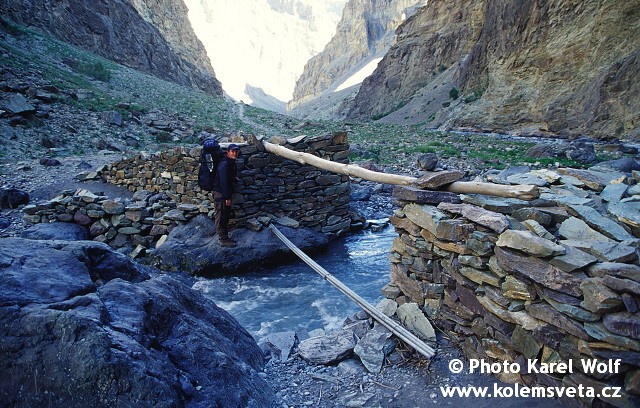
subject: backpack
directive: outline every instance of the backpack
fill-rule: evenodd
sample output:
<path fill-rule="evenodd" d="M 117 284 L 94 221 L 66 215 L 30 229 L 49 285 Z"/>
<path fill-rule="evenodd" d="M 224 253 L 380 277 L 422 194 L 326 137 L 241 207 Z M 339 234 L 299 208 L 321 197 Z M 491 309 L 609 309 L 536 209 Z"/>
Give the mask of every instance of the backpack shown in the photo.
<path fill-rule="evenodd" d="M 206 191 L 213 191 L 214 183 L 218 165 L 224 156 L 223 152 L 217 140 L 213 139 L 207 139 L 203 142 L 203 146 L 200 159 L 200 164 L 198 172 L 198 184 L 200 188 Z"/>

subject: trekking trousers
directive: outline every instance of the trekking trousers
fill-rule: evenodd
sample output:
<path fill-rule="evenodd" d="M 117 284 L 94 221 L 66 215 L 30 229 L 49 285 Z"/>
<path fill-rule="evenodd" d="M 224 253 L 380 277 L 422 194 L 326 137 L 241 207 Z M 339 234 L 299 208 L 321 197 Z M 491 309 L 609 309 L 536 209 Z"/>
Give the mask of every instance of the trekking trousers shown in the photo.
<path fill-rule="evenodd" d="M 214 191 L 214 202 L 215 216 L 214 220 L 216 228 L 217 233 L 220 239 L 228 239 L 228 224 L 231 217 L 231 206 L 226 206 L 225 201 L 220 193 Z"/>

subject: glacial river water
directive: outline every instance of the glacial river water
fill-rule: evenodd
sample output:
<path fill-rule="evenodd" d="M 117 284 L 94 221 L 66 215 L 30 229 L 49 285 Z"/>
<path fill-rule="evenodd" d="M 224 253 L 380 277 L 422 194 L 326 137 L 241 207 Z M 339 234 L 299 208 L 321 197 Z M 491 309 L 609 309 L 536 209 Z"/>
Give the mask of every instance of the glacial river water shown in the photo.
<path fill-rule="evenodd" d="M 230 313 L 257 339 L 271 333 L 292 330 L 330 329 L 340 327 L 345 318 L 360 310 L 358 306 L 304 263 L 300 261 L 271 269 L 266 269 L 240 275 L 214 279 L 202 279 L 195 283 L 194 288 L 200 291 Z M 380 232 L 365 231 L 333 242 L 326 251 L 313 257 L 317 263 L 367 301 L 375 305 L 382 299 L 381 288 L 388 283 L 390 273 L 388 256 L 393 239 L 398 236 L 391 226 Z"/>

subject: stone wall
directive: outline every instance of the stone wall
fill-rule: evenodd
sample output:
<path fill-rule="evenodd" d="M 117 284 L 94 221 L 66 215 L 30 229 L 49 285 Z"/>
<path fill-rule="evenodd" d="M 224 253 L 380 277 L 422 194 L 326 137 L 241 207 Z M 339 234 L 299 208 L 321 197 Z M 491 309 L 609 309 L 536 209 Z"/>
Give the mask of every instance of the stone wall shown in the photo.
<path fill-rule="evenodd" d="M 469 359 L 483 359 L 489 363 L 518 363 L 521 369 L 496 373 L 501 380 L 512 383 L 545 386 L 594 386 L 597 393 L 607 386 L 622 387 L 621 397 L 599 399 L 614 406 L 640 406 L 640 267 L 638 263 L 639 225 L 637 173 L 633 177 L 613 171 L 560 169 L 559 171 L 538 171 L 508 176 L 541 185 L 541 198 L 530 202 L 513 199 L 496 199 L 485 196 L 452 196 L 450 202 L 432 203 L 433 194 L 399 186 L 393 193 L 402 206 L 390 220 L 400 235 L 394 241 L 391 256 L 391 281 L 382 292 L 399 304 L 416 303 L 443 332 L 461 346 Z M 582 361 L 614 362 L 621 359 L 619 369 L 609 366 L 604 374 L 583 372 Z M 570 363 L 573 372 L 541 373 L 553 363 Z M 579 401 L 588 406 L 598 405 L 595 398 L 585 398 Z M 527 369 L 530 360 L 540 373 Z M 493 181 L 508 182 L 506 178 L 496 177 Z"/>
<path fill-rule="evenodd" d="M 96 195 L 88 191 L 66 191 L 51 201 L 24 207 L 25 221 L 31 224 L 56 221 L 73 222 L 89 227 L 91 238 L 117 247 L 136 247 L 135 255 L 142 249 L 151 247 L 174 227 L 202 213 L 214 216 L 213 194 L 202 190 L 196 185 L 201 147 L 177 147 L 155 155 L 139 154 L 107 166 L 89 178 L 100 177 L 108 182 L 124 186 L 135 193 L 131 200 Z M 260 143 L 252 144 L 241 144 L 241 155 L 238 161 L 238 180 L 233 201 L 234 216 L 230 223 L 231 227 L 246 227 L 258 230 L 265 224 L 275 222 L 294 227 L 304 227 L 327 234 L 339 235 L 349 230 L 351 223 L 349 210 L 350 196 L 349 176 L 330 173 L 262 151 Z M 271 140 L 293 150 L 314 154 L 328 160 L 347 164 L 349 147 L 346 132 L 314 137 L 303 136 L 287 140 Z"/>

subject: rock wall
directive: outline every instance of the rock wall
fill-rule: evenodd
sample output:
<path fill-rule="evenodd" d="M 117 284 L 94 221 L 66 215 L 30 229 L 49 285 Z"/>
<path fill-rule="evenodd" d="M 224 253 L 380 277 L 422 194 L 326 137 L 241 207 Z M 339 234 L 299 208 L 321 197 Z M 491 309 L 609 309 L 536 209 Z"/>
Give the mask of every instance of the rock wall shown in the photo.
<path fill-rule="evenodd" d="M 158 2 L 145 2 L 137 0 L 110 0 L 102 2 L 66 0 L 53 2 L 40 0 L 26 2 L 19 0 L 3 0 L 2 9 L 4 15 L 24 25 L 39 28 L 62 40 L 96 53 L 104 57 L 130 67 L 182 85 L 195 87 L 214 95 L 223 96 L 222 86 L 216 77 L 205 49 L 194 33 L 187 16 L 188 10 L 182 0 L 173 0 Z"/>
<path fill-rule="evenodd" d="M 386 117 L 385 121 L 396 123 L 423 123 L 430 127 L 471 128 L 480 130 L 532 134 L 554 133 L 568 135 L 633 136 L 639 133 L 638 83 L 629 79 L 637 76 L 640 69 L 638 58 L 640 34 L 638 1 L 605 0 L 540 2 L 507 0 L 487 1 L 483 0 L 457 1 L 434 0 L 405 22 L 397 31 L 398 41 L 385 56 L 374 73 L 364 81 L 349 113 L 348 118 Z M 449 92 L 455 88 L 459 92 L 454 99 Z"/>
<path fill-rule="evenodd" d="M 199 214 L 214 215 L 213 194 L 202 190 L 196 185 L 201 147 L 177 147 L 155 155 L 139 154 L 107 166 L 98 173 L 86 175 L 88 179 L 100 177 L 110 183 L 122 185 L 135 192 L 131 201 L 97 195 L 87 191 L 67 191 L 48 202 L 26 206 L 24 220 L 31 224 L 58 221 L 77 223 L 88 227 L 92 238 L 118 248 L 130 246 L 135 248 L 131 255 L 135 256 L 167 235 L 175 226 L 186 222 Z M 290 227 L 305 227 L 325 234 L 339 235 L 349 230 L 351 225 L 350 206 L 350 185 L 348 176 L 322 171 L 312 166 L 304 165 L 259 150 L 259 144 L 253 145 L 246 144 L 241 147 L 241 155 L 238 161 L 238 180 L 233 201 L 234 216 L 229 224 L 233 227 L 246 227 L 258 230 L 273 220 Z M 332 161 L 347 163 L 349 146 L 346 134 L 341 132 L 333 135 L 310 137 L 303 136 L 280 143 L 291 149 L 310 153 Z"/>
<path fill-rule="evenodd" d="M 504 172 L 493 177 L 494 182 L 518 184 L 527 181 L 541 186 L 541 197 L 531 202 L 513 199 L 492 199 L 485 196 L 462 196 L 462 200 L 432 204 L 431 194 L 406 187 L 397 187 L 393 195 L 403 204 L 391 220 L 399 235 L 394 242 L 391 255 L 391 281 L 382 292 L 400 304 L 416 303 L 445 334 L 462 346 L 468 358 L 501 363 L 519 363 L 519 372 L 497 372 L 498 377 L 505 382 L 545 386 L 593 386 L 598 392 L 607 386 L 622 387 L 620 398 L 600 398 L 615 407 L 638 406 L 640 393 L 640 267 L 638 261 L 640 214 L 637 204 L 640 194 L 637 171 L 631 176 L 608 169 L 587 170 L 560 169 L 556 171 Z M 614 362 L 618 359 L 620 369 L 608 368 L 606 374 L 584 372 L 581 361 Z M 572 364 L 572 372 L 542 373 L 553 362 Z M 588 406 L 599 406 L 594 398 L 586 398 L 580 401 Z M 527 369 L 530 360 L 540 373 Z"/>

